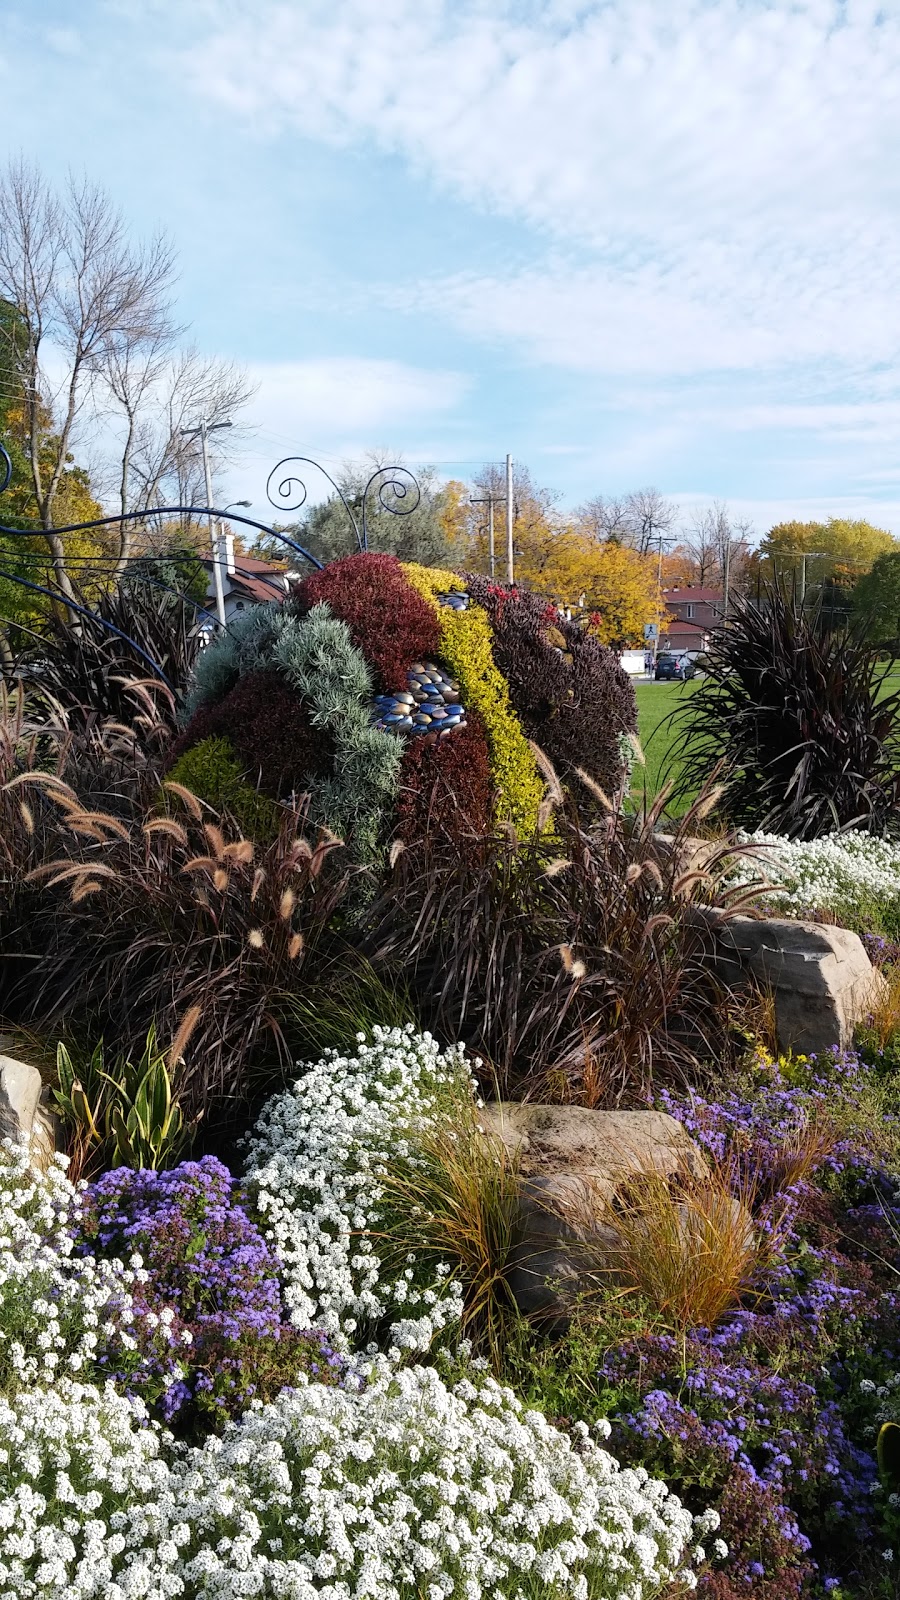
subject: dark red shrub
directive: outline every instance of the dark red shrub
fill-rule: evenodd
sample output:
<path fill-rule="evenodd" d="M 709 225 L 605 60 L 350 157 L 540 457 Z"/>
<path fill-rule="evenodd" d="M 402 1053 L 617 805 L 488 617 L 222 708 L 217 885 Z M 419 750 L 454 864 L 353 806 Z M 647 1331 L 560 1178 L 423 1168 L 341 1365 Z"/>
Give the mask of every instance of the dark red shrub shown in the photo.
<path fill-rule="evenodd" d="M 439 624 L 432 608 L 409 583 L 396 556 L 366 553 L 347 556 L 310 575 L 297 586 L 293 603 L 304 613 L 323 600 L 349 628 L 355 645 L 361 650 L 372 670 L 377 692 L 396 692 L 406 688 L 406 671 L 415 661 L 438 651 Z"/>
<path fill-rule="evenodd" d="M 574 768 L 583 767 L 609 794 L 615 792 L 621 780 L 620 735 L 637 730 L 635 692 L 615 653 L 535 594 L 502 588 L 479 575 L 466 575 L 470 596 L 488 611 L 494 633 L 494 659 L 509 684 L 510 697 L 527 735 L 546 753 L 562 775 L 570 779 Z"/>
<path fill-rule="evenodd" d="M 483 723 L 477 713 L 469 712 L 467 726 L 432 746 L 422 737 L 411 738 L 403 757 L 398 815 L 400 836 L 406 844 L 437 834 L 456 843 L 471 835 L 482 835 L 490 830 L 493 820 L 493 790 L 488 747 Z"/>
<path fill-rule="evenodd" d="M 313 726 L 302 699 L 275 669 L 265 668 L 246 674 L 220 702 L 200 708 L 168 754 L 167 767 L 171 767 L 183 752 L 210 736 L 228 736 L 246 771 L 248 779 L 273 798 L 286 798 L 292 791 L 303 792 L 310 778 L 331 770 L 334 756 L 334 741 L 328 730 Z"/>

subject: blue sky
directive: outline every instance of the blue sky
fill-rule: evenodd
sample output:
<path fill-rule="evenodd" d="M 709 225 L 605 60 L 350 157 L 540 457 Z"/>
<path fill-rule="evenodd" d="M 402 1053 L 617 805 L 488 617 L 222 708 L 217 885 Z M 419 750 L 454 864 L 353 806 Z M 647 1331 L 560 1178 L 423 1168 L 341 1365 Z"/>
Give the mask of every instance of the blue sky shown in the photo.
<path fill-rule="evenodd" d="M 241 361 L 259 386 L 249 414 L 255 431 L 221 487 L 262 507 L 266 468 L 292 449 L 334 465 L 382 446 L 460 477 L 509 450 L 568 503 L 653 482 L 689 510 L 717 496 L 763 528 L 781 516 L 866 515 L 900 533 L 900 4 L 853 0 L 517 0 L 78 0 L 0 0 L 0 110 L 5 150 L 35 158 L 52 178 L 81 168 L 111 191 L 139 232 L 163 225 L 180 251 L 179 311 L 202 351 Z"/>

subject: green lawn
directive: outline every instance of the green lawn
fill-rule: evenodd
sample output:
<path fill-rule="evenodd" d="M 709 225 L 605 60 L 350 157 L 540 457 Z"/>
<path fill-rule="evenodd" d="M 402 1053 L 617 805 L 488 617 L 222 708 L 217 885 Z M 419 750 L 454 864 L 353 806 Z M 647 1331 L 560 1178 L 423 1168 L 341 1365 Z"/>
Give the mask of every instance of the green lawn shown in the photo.
<path fill-rule="evenodd" d="M 673 762 L 671 749 L 676 733 L 670 720 L 673 712 L 697 689 L 703 680 L 698 677 L 685 683 L 641 681 L 635 683 L 638 717 L 638 734 L 646 760 L 646 766 L 635 766 L 632 783 L 632 794 L 639 802 L 645 795 L 651 800 L 666 781 L 678 776 L 681 764 Z M 881 695 L 900 691 L 900 670 L 884 674 L 880 688 Z M 687 808 L 683 802 L 671 808 L 677 813 Z"/>
<path fill-rule="evenodd" d="M 670 720 L 672 713 L 695 691 L 702 679 L 696 678 L 684 683 L 665 681 L 636 682 L 635 687 L 638 715 L 638 734 L 646 760 L 645 767 L 635 766 L 631 791 L 639 799 L 645 794 L 651 799 L 666 781 L 678 775 L 681 766 L 673 763 L 671 753 L 674 732 Z"/>

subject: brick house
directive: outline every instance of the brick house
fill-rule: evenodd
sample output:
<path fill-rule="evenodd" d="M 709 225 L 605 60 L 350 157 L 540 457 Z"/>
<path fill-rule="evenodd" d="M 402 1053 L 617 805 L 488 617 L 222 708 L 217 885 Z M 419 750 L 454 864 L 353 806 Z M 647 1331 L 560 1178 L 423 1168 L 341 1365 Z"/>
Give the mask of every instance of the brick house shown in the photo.
<path fill-rule="evenodd" d="M 711 634 L 723 626 L 723 596 L 721 590 L 699 585 L 683 585 L 664 590 L 663 595 L 666 606 L 666 614 L 662 624 L 660 649 L 675 651 L 703 651 L 708 646 Z"/>

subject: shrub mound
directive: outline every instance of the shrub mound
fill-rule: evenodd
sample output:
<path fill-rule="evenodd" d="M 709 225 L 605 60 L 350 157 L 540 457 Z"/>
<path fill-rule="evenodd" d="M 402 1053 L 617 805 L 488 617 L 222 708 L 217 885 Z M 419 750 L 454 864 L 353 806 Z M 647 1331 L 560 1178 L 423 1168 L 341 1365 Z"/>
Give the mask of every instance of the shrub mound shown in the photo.
<path fill-rule="evenodd" d="M 511 822 L 520 834 L 531 834 L 538 825 L 544 786 L 532 740 L 557 763 L 566 782 L 581 768 L 606 792 L 614 795 L 623 783 L 622 741 L 637 726 L 633 691 L 613 652 L 540 599 L 448 571 L 419 567 L 382 554 L 359 554 L 337 561 L 300 583 L 285 606 L 257 606 L 203 652 L 188 705 L 188 722 L 170 750 L 170 773 L 218 808 L 223 804 L 222 778 L 192 754 L 211 740 L 227 740 L 228 770 L 228 806 L 249 818 L 254 810 L 241 785 L 274 800 L 309 792 L 311 819 L 346 839 L 357 863 L 381 866 L 392 834 L 408 843 L 432 828 L 454 842 L 489 831 L 494 823 Z"/>

